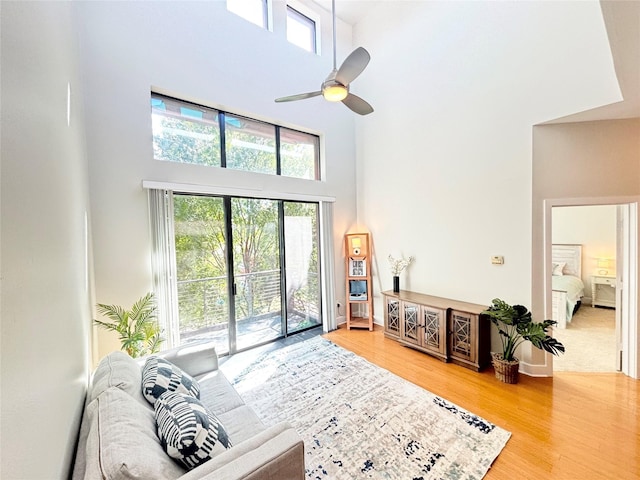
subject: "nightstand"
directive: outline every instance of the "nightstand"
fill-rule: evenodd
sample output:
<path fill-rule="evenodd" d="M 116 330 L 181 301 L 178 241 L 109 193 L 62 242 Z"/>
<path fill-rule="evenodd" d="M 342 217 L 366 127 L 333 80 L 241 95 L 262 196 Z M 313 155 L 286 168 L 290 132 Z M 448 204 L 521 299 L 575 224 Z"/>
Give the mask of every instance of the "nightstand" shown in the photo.
<path fill-rule="evenodd" d="M 591 275 L 592 299 L 592 307 L 599 306 L 611 307 L 616 308 L 616 277 L 608 275 Z"/>

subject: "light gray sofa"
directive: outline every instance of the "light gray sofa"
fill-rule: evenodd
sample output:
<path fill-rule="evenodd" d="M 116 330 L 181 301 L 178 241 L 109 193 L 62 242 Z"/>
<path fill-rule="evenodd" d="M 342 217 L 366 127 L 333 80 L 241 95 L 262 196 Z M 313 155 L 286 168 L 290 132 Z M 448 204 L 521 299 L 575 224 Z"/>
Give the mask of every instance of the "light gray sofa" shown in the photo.
<path fill-rule="evenodd" d="M 200 401 L 219 418 L 234 446 L 189 471 L 169 457 L 163 449 L 157 436 L 153 408 L 142 394 L 142 370 L 140 364 L 123 352 L 113 352 L 102 360 L 94 373 L 89 387 L 79 436 L 77 453 L 72 476 L 72 480 L 121 479 L 187 480 L 202 479 L 230 480 L 235 479 L 270 479 L 274 480 L 303 479 L 305 475 L 303 440 L 287 422 L 267 428 L 244 402 L 218 368 L 218 360 L 214 347 L 203 345 L 172 350 L 161 355 L 196 379 L 201 387 Z"/>

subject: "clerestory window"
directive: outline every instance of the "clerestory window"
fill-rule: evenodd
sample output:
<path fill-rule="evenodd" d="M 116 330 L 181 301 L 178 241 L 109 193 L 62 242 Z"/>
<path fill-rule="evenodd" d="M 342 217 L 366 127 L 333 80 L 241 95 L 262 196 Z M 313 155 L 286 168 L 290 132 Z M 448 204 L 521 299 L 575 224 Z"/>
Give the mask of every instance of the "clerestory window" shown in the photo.
<path fill-rule="evenodd" d="M 288 41 L 312 53 L 317 53 L 317 35 L 316 22 L 309 16 L 305 15 L 298 10 L 287 4 L 287 37 Z"/>
<path fill-rule="evenodd" d="M 241 170 L 259 173 L 313 180 L 319 180 L 319 136 L 291 129 L 157 94 L 151 93 L 151 107 L 154 159 L 159 160 Z"/>

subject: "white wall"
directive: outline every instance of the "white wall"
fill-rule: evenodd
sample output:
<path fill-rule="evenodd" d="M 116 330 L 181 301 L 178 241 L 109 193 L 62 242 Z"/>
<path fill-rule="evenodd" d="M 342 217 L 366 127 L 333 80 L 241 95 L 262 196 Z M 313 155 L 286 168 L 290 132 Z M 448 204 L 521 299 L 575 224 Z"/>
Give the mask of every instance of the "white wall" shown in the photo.
<path fill-rule="evenodd" d="M 1 182 L 2 281 L 1 292 L 1 451 L 0 477 L 7 479 L 61 479 L 67 477 L 73 452 L 88 379 L 88 336 L 90 321 L 90 284 L 85 216 L 88 212 L 87 169 L 83 146 L 81 86 L 78 80 L 71 2 L 2 2 L 1 30 L 2 107 Z M 67 91 L 71 87 L 71 117 L 67 125 Z"/>
<path fill-rule="evenodd" d="M 598 273 L 597 258 L 607 258 L 616 259 L 616 205 L 595 205 L 588 206 L 553 207 L 552 212 L 552 242 L 563 244 L 582 244 L 582 279 L 585 286 L 585 299 L 588 303 L 592 296 L 591 285 L 591 275 Z M 615 262 L 609 270 L 610 275 L 615 273 Z"/>
<path fill-rule="evenodd" d="M 406 289 L 488 305 L 494 297 L 531 306 L 531 270 L 532 126 L 539 122 L 620 99 L 599 2 L 384 2 L 354 29 L 354 41 L 370 49 L 372 61 L 361 91 L 378 109 L 374 118 L 357 121 L 358 155 L 358 219 L 371 229 L 377 252 L 379 283 L 376 290 L 376 310 L 381 321 L 382 308 L 379 290 L 391 288 L 391 275 L 385 258 L 389 253 L 415 256 L 415 262 L 400 279 Z M 490 264 L 491 255 L 504 255 L 504 266 Z"/>
<path fill-rule="evenodd" d="M 323 33 L 322 56 L 314 55 L 288 43 L 285 34 L 286 11 L 284 2 L 274 2 L 274 32 L 266 31 L 227 11 L 225 2 L 78 2 L 77 7 L 81 26 L 82 63 L 87 102 L 87 138 L 95 254 L 96 297 L 98 302 L 128 305 L 152 288 L 147 197 L 141 186 L 142 179 L 208 185 L 222 185 L 301 193 L 335 196 L 336 276 L 343 278 L 342 236 L 355 220 L 354 114 L 341 104 L 330 104 L 319 97 L 300 102 L 277 104 L 273 100 L 280 96 L 317 90 L 332 68 L 331 23 L 328 13 L 323 13 L 321 26 Z M 229 170 L 153 161 L 149 93 L 153 87 L 169 94 L 256 118 L 320 134 L 325 176 L 322 183 Z M 340 60 L 351 50 L 351 29 L 339 22 Z M 119 347 L 116 337 L 101 332 L 97 358 Z M 338 280 L 337 299 L 344 301 L 343 283 Z"/>

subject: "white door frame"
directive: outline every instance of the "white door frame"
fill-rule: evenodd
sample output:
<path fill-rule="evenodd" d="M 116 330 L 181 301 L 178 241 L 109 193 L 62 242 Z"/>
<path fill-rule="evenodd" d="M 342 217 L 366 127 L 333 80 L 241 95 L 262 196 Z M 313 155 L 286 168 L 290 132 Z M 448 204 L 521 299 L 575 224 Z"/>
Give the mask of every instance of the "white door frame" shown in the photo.
<path fill-rule="evenodd" d="M 618 214 L 619 223 L 617 230 L 617 256 L 624 261 L 618 263 L 616 270 L 617 280 L 617 300 L 620 300 L 620 309 L 622 360 L 622 373 L 636 379 L 639 378 L 638 352 L 640 348 L 638 334 L 640 330 L 638 315 L 638 299 L 640 295 L 638 281 L 638 205 L 640 197 L 609 197 L 548 199 L 544 201 L 544 274 L 545 318 L 551 318 L 552 312 L 552 298 L 551 275 L 549 271 L 552 261 L 552 207 L 607 205 L 620 205 L 624 207 L 620 209 L 628 214 Z M 546 364 L 550 370 L 548 374 L 553 375 L 553 355 L 547 353 Z"/>
<path fill-rule="evenodd" d="M 638 379 L 640 368 L 638 364 L 638 342 L 635 342 L 637 348 L 633 348 L 633 339 L 637 339 L 640 327 L 639 322 L 630 321 L 630 319 L 638 319 L 638 304 L 629 292 L 634 291 L 634 284 L 637 288 L 638 268 L 637 258 L 638 252 L 637 243 L 632 242 L 633 234 L 637 234 L 638 228 L 638 203 L 618 205 L 617 212 L 617 232 L 620 237 L 617 243 L 616 258 L 621 259 L 620 268 L 616 268 L 616 304 L 621 306 L 616 312 L 616 320 L 620 326 L 617 342 L 621 365 L 621 372 Z"/>

